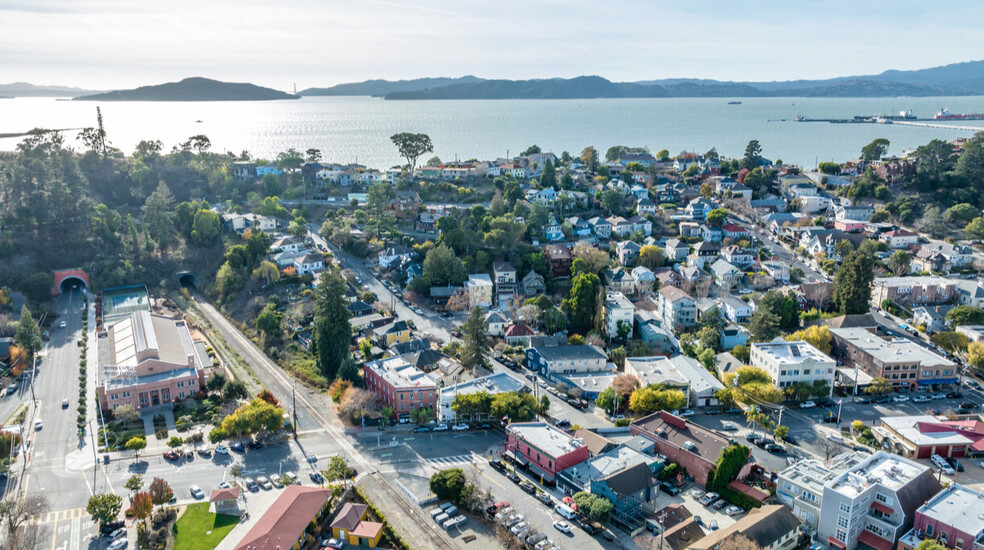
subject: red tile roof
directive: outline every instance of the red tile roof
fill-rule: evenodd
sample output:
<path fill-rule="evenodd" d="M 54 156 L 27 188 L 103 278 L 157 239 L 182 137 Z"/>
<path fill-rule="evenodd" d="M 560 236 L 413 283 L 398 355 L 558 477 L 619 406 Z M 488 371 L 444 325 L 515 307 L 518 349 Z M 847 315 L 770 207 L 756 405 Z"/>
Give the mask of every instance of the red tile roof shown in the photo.
<path fill-rule="evenodd" d="M 858 541 L 868 546 L 877 550 L 889 550 L 892 546 L 892 542 L 881 538 L 870 531 L 863 529 L 858 537 Z"/>
<path fill-rule="evenodd" d="M 236 550 L 272 550 L 289 548 L 302 537 L 307 526 L 312 522 L 328 501 L 329 493 L 322 488 L 291 485 L 285 488 L 282 493 L 244 537 L 236 547 Z"/>

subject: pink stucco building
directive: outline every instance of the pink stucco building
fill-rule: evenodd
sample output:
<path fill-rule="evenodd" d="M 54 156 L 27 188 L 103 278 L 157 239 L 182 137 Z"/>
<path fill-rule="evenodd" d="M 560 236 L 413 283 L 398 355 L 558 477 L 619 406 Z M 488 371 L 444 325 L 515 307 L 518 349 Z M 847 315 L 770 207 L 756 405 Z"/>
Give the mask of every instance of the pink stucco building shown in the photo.
<path fill-rule="evenodd" d="M 583 440 L 577 439 L 566 432 L 544 422 L 510 423 L 506 428 L 507 436 L 506 449 L 514 460 L 525 461 L 530 471 L 548 481 L 553 481 L 557 473 L 588 459 L 588 449 Z"/>
<path fill-rule="evenodd" d="M 137 409 L 165 405 L 193 396 L 199 392 L 204 381 L 204 369 L 208 360 L 198 350 L 184 321 L 140 311 L 110 326 L 99 338 L 99 365 L 102 373 L 97 390 L 100 406 L 110 411 L 124 404 L 130 404 Z"/>

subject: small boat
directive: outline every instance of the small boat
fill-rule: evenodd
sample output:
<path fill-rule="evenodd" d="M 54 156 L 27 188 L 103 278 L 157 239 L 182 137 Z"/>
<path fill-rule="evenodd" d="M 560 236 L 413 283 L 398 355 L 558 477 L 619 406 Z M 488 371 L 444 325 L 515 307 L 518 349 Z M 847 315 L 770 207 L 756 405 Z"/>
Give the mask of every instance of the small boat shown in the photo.
<path fill-rule="evenodd" d="M 743 103 L 740 101 L 730 101 L 729 100 L 728 105 L 739 105 Z"/>
<path fill-rule="evenodd" d="M 199 119 L 199 120 L 194 121 L 197 123 L 202 123 L 203 121 Z"/>

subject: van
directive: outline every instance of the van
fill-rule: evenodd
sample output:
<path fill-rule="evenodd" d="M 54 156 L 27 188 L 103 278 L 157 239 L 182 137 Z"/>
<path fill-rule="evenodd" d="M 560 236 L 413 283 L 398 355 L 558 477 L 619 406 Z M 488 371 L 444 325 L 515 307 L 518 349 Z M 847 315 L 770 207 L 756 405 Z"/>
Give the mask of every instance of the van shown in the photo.
<path fill-rule="evenodd" d="M 558 504 L 553 508 L 557 513 L 566 519 L 570 520 L 576 518 L 576 512 L 570 507 L 564 504 Z"/>
<path fill-rule="evenodd" d="M 931 457 L 931 462 L 935 465 L 945 474 L 950 475 L 956 474 L 953 468 L 944 458 L 934 453 Z"/>

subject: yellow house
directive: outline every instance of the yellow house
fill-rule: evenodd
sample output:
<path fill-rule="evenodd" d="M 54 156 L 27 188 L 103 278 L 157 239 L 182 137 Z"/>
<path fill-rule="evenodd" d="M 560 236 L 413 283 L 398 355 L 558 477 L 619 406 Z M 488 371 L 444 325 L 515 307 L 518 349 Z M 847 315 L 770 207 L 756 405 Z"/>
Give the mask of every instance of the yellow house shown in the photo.
<path fill-rule="evenodd" d="M 333 538 L 344 540 L 350 545 L 373 548 L 377 547 L 381 539 L 383 531 L 383 524 L 366 520 L 368 508 L 365 504 L 346 503 L 330 525 Z"/>
<path fill-rule="evenodd" d="M 388 348 L 392 345 L 409 342 L 411 338 L 411 331 L 406 321 L 399 320 L 379 328 L 375 332 L 377 339 L 377 344 L 384 348 Z"/>

